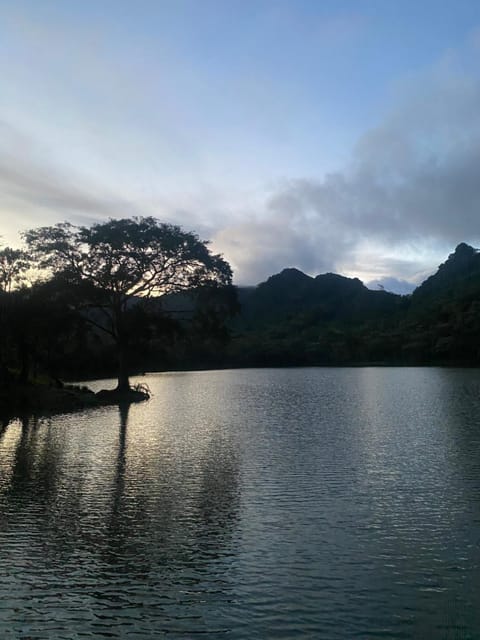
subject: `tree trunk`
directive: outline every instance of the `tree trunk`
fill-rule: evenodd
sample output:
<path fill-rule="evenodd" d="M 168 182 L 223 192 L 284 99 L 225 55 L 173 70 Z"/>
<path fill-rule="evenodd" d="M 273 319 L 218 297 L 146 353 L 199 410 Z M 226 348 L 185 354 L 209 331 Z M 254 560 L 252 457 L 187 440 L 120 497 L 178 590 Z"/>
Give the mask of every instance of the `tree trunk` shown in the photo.
<path fill-rule="evenodd" d="M 126 392 L 130 390 L 130 386 L 128 370 L 126 347 L 122 344 L 117 344 L 118 354 L 118 378 L 117 391 L 122 392 Z"/>

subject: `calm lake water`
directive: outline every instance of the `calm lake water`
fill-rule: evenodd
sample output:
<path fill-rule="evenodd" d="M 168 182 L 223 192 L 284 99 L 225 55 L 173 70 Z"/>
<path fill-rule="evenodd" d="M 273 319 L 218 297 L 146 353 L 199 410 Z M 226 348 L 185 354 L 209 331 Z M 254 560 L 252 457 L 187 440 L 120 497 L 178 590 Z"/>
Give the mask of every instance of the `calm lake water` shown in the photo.
<path fill-rule="evenodd" d="M 154 395 L 150 402 L 124 409 L 108 408 L 45 420 L 11 423 L 0 436 L 0 638 L 171 638 L 288 639 L 479 639 L 480 631 L 480 371 L 409 368 L 314 368 L 154 374 L 145 377 Z"/>

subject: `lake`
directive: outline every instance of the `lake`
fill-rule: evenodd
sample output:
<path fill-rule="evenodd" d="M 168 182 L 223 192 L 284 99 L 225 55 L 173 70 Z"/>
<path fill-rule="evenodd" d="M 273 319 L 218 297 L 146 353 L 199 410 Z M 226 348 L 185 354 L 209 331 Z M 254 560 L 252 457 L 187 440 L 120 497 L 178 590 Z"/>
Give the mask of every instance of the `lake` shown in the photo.
<path fill-rule="evenodd" d="M 429 368 L 306 368 L 167 373 L 144 376 L 154 396 L 149 402 L 122 409 L 110 407 L 47 419 L 12 422 L 0 435 L 0 637 L 5 639 L 144 638 L 311 639 L 479 639 L 480 631 L 480 370 Z M 106 386 L 105 381 L 89 385 L 96 389 Z"/>

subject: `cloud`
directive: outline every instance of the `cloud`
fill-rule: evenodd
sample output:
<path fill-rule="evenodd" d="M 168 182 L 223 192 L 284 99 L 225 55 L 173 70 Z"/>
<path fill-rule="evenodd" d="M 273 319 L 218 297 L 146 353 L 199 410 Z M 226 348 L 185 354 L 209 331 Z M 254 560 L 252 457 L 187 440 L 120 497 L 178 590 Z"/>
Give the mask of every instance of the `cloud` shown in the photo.
<path fill-rule="evenodd" d="M 406 280 L 390 277 L 386 277 L 384 278 L 370 281 L 365 284 L 369 289 L 376 290 L 381 289 L 398 294 L 405 295 L 412 293 L 415 288 L 415 284 Z"/>
<path fill-rule="evenodd" d="M 236 274 L 236 281 L 240 284 L 255 284 L 287 266 L 296 266 L 310 273 L 328 270 L 334 259 L 332 251 L 327 252 L 323 246 L 323 252 L 319 253 L 315 238 L 309 239 L 302 229 L 295 228 L 295 224 L 281 219 L 281 215 L 274 218 L 270 217 L 264 221 L 253 218 L 247 220 L 234 226 L 229 226 L 217 233 L 214 237 L 214 246 L 222 251 L 233 266 Z"/>
<path fill-rule="evenodd" d="M 310 273 L 317 273 L 327 270 L 349 272 L 364 259 L 363 273 L 366 278 L 379 279 L 393 276 L 401 280 L 432 268 L 459 242 L 479 243 L 480 235 L 480 80 L 475 76 L 441 65 L 430 73 L 419 77 L 399 94 L 397 104 L 383 121 L 362 136 L 355 145 L 350 162 L 343 170 L 318 180 L 306 179 L 287 181 L 269 197 L 263 217 L 248 218 L 241 224 L 224 228 L 216 238 L 237 267 L 239 279 L 261 278 L 286 266 L 295 266 Z M 386 258 L 403 253 L 408 258 L 394 264 Z M 375 264 L 368 264 L 369 256 L 375 247 Z M 396 270 L 382 272 L 382 267 Z"/>
<path fill-rule="evenodd" d="M 444 259 L 461 240 L 477 246 L 480 238 L 480 80 L 474 72 L 467 72 L 458 63 L 450 61 L 416 77 L 397 89 L 392 108 L 382 121 L 359 138 L 346 165 L 340 170 L 317 179 L 309 178 L 282 180 L 261 198 L 254 196 L 217 185 L 201 185 L 195 193 L 191 187 L 189 195 L 171 192 L 161 198 L 154 184 L 148 197 L 130 184 L 119 181 L 115 191 L 69 167 L 61 165 L 60 157 L 33 136 L 8 122 L 0 122 L 0 174 L 2 235 L 8 236 L 8 227 L 26 228 L 65 220 L 85 224 L 104 218 L 137 215 L 155 215 L 184 225 L 212 238 L 214 250 L 222 251 L 235 269 L 236 282 L 251 285 L 288 266 L 294 266 L 311 274 L 334 271 L 383 283 L 389 278 L 414 282 Z"/>
<path fill-rule="evenodd" d="M 64 172 L 48 160 L 48 156 L 33 138 L 6 122 L 0 121 L 0 189 L 2 193 L 2 202 L 0 206 L 0 219 L 7 236 L 13 219 L 17 229 L 46 224 L 66 219 L 79 224 L 87 224 L 105 217 L 129 216 L 137 213 L 135 206 L 126 200 L 116 197 L 68 172 Z"/>

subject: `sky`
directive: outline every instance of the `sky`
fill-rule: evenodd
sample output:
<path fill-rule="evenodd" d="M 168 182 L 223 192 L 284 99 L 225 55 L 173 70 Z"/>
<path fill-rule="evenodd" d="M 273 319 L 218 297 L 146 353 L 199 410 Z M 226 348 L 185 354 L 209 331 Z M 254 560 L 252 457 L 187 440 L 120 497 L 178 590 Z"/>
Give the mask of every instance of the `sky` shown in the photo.
<path fill-rule="evenodd" d="M 355 0 L 81 0 L 0 0 L 0 234 L 4 244 L 18 245 L 21 231 L 66 220 L 81 225 L 137 215 L 150 215 L 195 231 L 232 264 L 236 284 L 255 284 L 286 267 L 296 267 L 312 275 L 332 271 L 400 292 L 408 292 L 441 264 L 461 241 L 480 247 L 480 3 L 463 0 Z"/>

